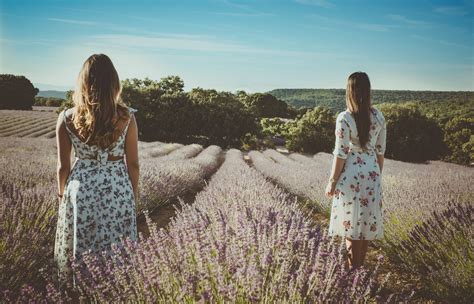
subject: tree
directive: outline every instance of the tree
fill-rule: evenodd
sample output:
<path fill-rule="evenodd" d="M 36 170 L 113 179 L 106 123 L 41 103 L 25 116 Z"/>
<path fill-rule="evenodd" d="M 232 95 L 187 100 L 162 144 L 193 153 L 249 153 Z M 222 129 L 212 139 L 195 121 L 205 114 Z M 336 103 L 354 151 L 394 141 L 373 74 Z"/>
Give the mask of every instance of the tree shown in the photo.
<path fill-rule="evenodd" d="M 461 164 L 467 165 L 474 162 L 474 118 L 454 117 L 446 123 L 444 130 L 444 140 L 449 150 L 449 154 L 446 156 L 446 160 Z"/>
<path fill-rule="evenodd" d="M 445 146 L 443 142 L 443 133 L 436 121 L 427 117 L 421 113 L 416 103 L 395 104 L 391 103 L 376 105 L 382 111 L 387 123 L 387 140 L 385 157 L 403 161 L 418 162 L 422 162 L 433 159 L 439 159 L 445 150 Z"/>
<path fill-rule="evenodd" d="M 168 77 L 163 77 L 158 84 L 159 84 L 161 90 L 166 94 L 170 94 L 170 95 L 183 93 L 184 91 L 184 81 L 178 76 L 166 76 Z"/>
<path fill-rule="evenodd" d="M 232 93 L 196 88 L 187 93 L 182 92 L 182 85 L 167 87 L 163 85 L 163 79 L 159 82 L 147 80 L 145 81 L 134 79 L 123 81 L 122 98 L 124 102 L 140 110 L 135 114 L 139 127 L 139 136 L 141 140 L 149 141 L 158 140 L 185 143 L 215 144 L 224 147 L 240 147 L 242 140 L 248 133 L 255 134 L 258 127 L 254 116 L 246 110 L 242 103 L 238 101 Z"/>
<path fill-rule="evenodd" d="M 256 94 L 247 95 L 247 97 L 243 99 L 246 106 L 250 111 L 254 112 L 257 117 L 288 117 L 288 108 L 287 103 L 283 101 L 278 99 L 272 95 L 267 93 L 254 93 Z M 241 98 L 244 97 L 241 93 Z"/>
<path fill-rule="evenodd" d="M 27 78 L 23 76 L 19 76 L 8 74 L 0 74 L 0 109 L 9 109 L 32 110 L 32 107 L 35 101 L 35 96 L 38 94 L 39 90 L 33 86 L 33 84 Z"/>
<path fill-rule="evenodd" d="M 289 150 L 299 151 L 309 153 L 328 152 L 332 152 L 335 140 L 334 130 L 335 128 L 335 114 L 328 109 L 323 107 L 315 107 L 315 108 L 305 113 L 301 118 L 297 120 L 295 125 L 289 129 L 289 138 L 286 145 Z"/>

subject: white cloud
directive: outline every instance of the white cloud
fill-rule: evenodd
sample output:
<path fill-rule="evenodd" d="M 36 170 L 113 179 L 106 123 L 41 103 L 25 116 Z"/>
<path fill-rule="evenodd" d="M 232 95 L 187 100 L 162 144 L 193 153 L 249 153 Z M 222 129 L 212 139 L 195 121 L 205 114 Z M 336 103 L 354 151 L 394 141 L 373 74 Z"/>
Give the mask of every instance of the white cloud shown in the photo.
<path fill-rule="evenodd" d="M 97 25 L 97 22 L 80 20 L 65 19 L 57 18 L 48 18 L 49 21 L 59 22 L 64 23 L 80 25 L 84 25 L 91 26 Z"/>
<path fill-rule="evenodd" d="M 434 10 L 435 12 L 448 15 L 461 16 L 467 15 L 468 13 L 467 9 L 461 6 L 439 6 L 441 7 L 436 7 Z"/>
<path fill-rule="evenodd" d="M 264 17 L 275 16 L 275 14 L 269 13 L 258 13 L 260 12 L 254 13 L 236 13 L 218 12 L 213 12 L 209 14 L 211 14 L 227 16 L 242 17 Z"/>
<path fill-rule="evenodd" d="M 355 26 L 361 29 L 366 30 L 380 32 L 385 32 L 389 30 L 388 26 L 387 26 L 383 24 L 364 23 L 363 23 L 356 23 Z"/>
<path fill-rule="evenodd" d="M 409 25 L 416 26 L 421 26 L 425 27 L 430 26 L 430 23 L 424 21 L 411 19 L 401 15 L 393 14 L 389 14 L 388 17 L 393 20 L 395 21 Z"/>
<path fill-rule="evenodd" d="M 305 5 L 311 5 L 323 7 L 328 8 L 330 8 L 336 6 L 332 3 L 326 0 L 295 0 L 295 2 Z"/>
<path fill-rule="evenodd" d="M 118 34 L 112 34 L 94 35 L 87 38 L 84 43 L 91 46 L 108 48 L 133 49 L 144 51 L 171 50 L 188 51 L 201 52 L 209 55 L 215 53 L 229 53 L 252 54 L 283 56 L 331 57 L 338 56 L 342 54 L 325 53 L 306 51 L 297 51 L 268 48 L 261 48 L 243 44 L 238 42 L 226 40 L 219 40 L 214 38 L 197 35 L 169 34 L 159 34 L 146 36 L 142 35 Z"/>
<path fill-rule="evenodd" d="M 391 25 L 374 23 L 367 23 L 355 21 L 351 21 L 342 19 L 332 18 L 317 14 L 312 14 L 311 17 L 318 19 L 324 22 L 326 26 L 332 25 L 342 27 L 347 27 L 351 28 L 353 27 L 365 30 L 377 32 L 385 32 L 389 31 L 392 26 Z"/>

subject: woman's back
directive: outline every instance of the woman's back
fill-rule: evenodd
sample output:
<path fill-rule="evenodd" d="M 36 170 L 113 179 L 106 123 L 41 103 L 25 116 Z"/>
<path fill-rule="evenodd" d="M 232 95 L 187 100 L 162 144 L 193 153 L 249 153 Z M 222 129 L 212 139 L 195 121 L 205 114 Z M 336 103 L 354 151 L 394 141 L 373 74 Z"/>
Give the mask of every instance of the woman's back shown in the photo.
<path fill-rule="evenodd" d="M 125 139 L 128 129 L 130 123 L 131 117 L 125 122 L 123 122 L 117 126 L 120 136 L 108 147 L 102 148 L 97 145 L 90 145 L 85 143 L 74 130 L 70 121 L 72 116 L 74 113 L 74 108 L 72 109 L 64 110 L 62 114 L 65 123 L 66 129 L 73 144 L 76 158 L 81 159 L 95 159 L 104 165 L 108 160 L 112 160 L 123 157 L 125 153 Z M 128 106 L 128 110 L 131 114 L 137 111 L 137 110 Z"/>
<path fill-rule="evenodd" d="M 381 154 L 385 151 L 385 132 L 383 132 L 385 127 L 385 119 L 381 111 L 371 106 L 370 111 L 370 118 L 371 122 L 369 132 L 369 137 L 364 149 L 361 147 L 355 118 L 353 114 L 347 109 L 339 114 L 337 117 L 336 124 L 341 127 L 336 127 L 336 135 L 340 144 L 344 147 L 339 147 L 341 151 L 347 155 L 349 151 L 374 153 Z M 349 138 L 344 138 L 346 136 Z"/>

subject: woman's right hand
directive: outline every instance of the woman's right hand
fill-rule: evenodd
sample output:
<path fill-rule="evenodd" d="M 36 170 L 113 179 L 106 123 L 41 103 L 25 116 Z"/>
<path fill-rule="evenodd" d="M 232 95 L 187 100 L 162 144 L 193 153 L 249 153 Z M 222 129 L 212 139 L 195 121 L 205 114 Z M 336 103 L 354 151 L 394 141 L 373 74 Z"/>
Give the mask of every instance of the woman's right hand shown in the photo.
<path fill-rule="evenodd" d="M 336 186 L 336 183 L 334 182 L 329 182 L 326 187 L 326 189 L 325 193 L 326 197 L 331 198 L 334 194 Z"/>

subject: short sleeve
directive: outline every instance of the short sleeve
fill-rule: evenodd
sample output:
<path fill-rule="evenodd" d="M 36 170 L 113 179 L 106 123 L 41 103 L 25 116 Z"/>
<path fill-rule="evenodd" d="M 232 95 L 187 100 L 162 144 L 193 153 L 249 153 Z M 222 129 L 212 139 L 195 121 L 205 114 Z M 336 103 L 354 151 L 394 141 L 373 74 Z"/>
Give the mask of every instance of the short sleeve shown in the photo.
<path fill-rule="evenodd" d="M 379 113 L 378 113 L 381 118 L 382 123 L 382 127 L 378 135 L 376 142 L 375 148 L 376 154 L 380 155 L 384 155 L 386 148 L 386 136 L 387 130 L 386 125 L 386 121 L 380 111 Z"/>
<path fill-rule="evenodd" d="M 348 155 L 350 147 L 350 129 L 349 125 L 344 117 L 343 113 L 338 115 L 336 121 L 335 136 L 335 145 L 333 155 L 343 159 L 346 159 Z"/>

